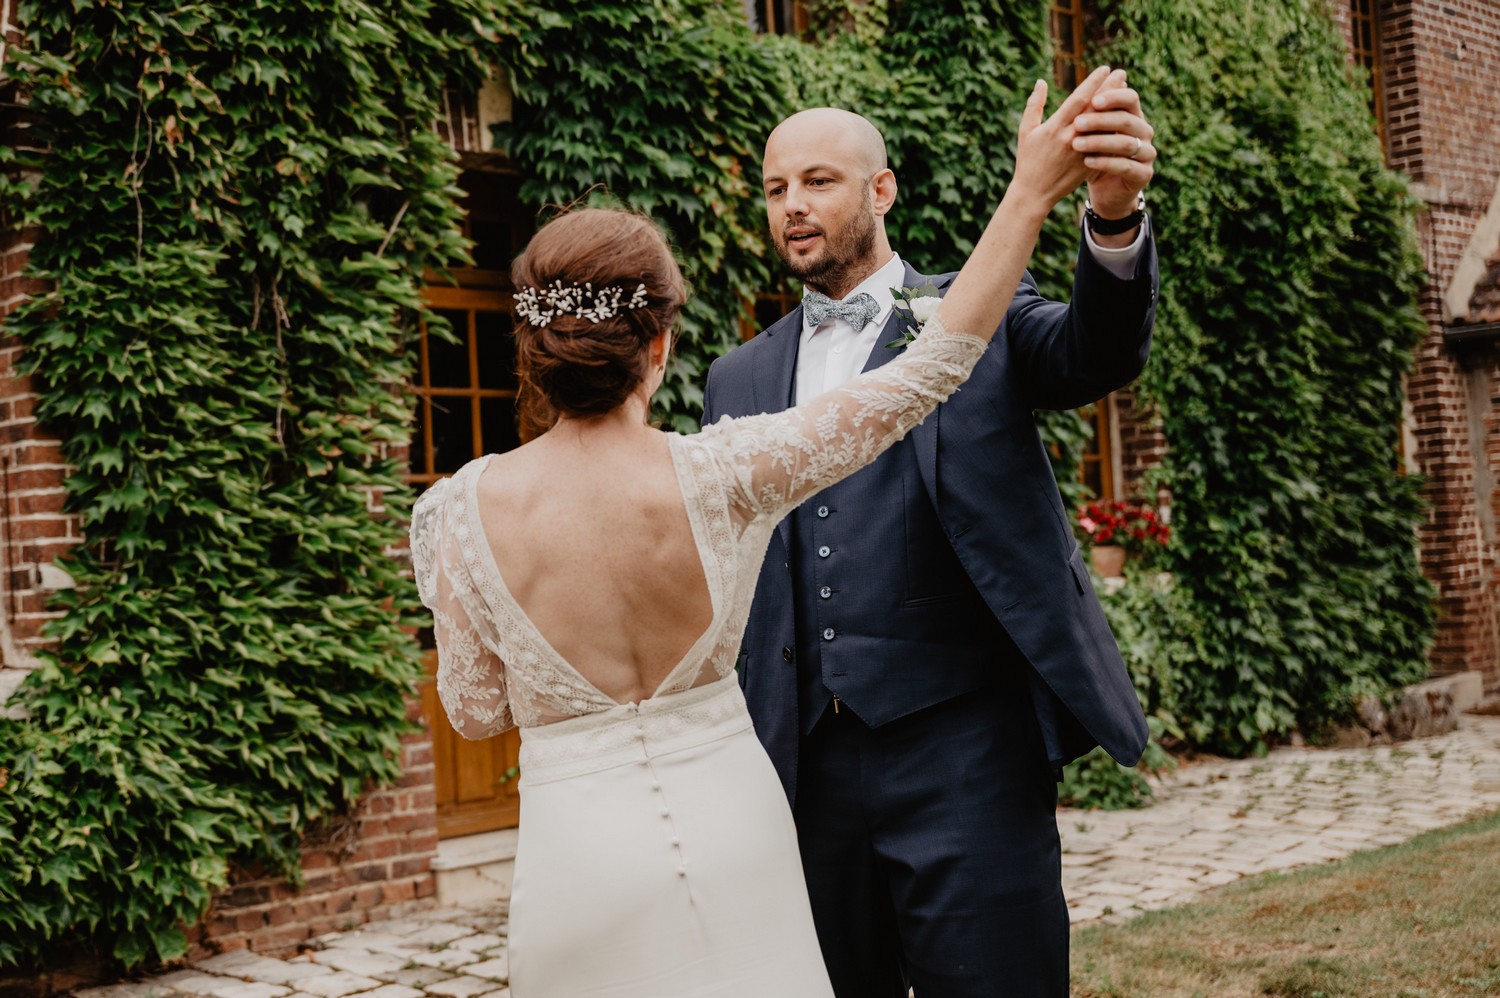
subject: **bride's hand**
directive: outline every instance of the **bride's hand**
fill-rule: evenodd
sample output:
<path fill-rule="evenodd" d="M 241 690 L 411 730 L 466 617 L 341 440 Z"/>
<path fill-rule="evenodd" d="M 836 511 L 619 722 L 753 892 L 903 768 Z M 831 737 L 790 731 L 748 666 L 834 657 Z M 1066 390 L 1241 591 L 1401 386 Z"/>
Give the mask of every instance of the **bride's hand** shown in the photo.
<path fill-rule="evenodd" d="M 1039 79 L 1027 102 L 1019 128 L 1015 171 L 1007 193 L 1014 193 L 1034 202 L 1045 211 L 1076 190 L 1089 176 L 1090 171 L 1084 162 L 1084 155 L 1072 148 L 1076 134 L 1075 119 L 1089 108 L 1091 100 L 1111 73 L 1108 66 L 1100 66 L 1081 83 L 1052 115 L 1043 120 L 1048 85 Z"/>
<path fill-rule="evenodd" d="M 1090 75 L 1049 119 L 1043 120 L 1047 88 L 1040 80 L 1028 101 L 1021 119 L 1015 173 L 990 221 L 938 310 L 941 327 L 987 338 L 998 328 L 1013 298 L 1047 215 L 1059 200 L 1076 190 L 1089 174 L 1084 155 L 1072 148 L 1076 134 L 1075 119 L 1087 108 L 1110 72 L 1103 66 Z"/>

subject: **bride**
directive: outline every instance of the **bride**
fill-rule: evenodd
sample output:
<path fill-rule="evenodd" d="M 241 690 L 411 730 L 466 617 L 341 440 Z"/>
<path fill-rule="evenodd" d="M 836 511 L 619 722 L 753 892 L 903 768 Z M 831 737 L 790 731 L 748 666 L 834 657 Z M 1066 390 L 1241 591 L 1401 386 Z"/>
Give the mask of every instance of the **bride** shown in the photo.
<path fill-rule="evenodd" d="M 665 241 L 650 221 L 632 213 L 591 209 L 565 213 L 542 228 L 515 264 L 518 364 L 524 388 L 556 415 L 552 428 L 518 450 L 477 459 L 421 496 L 412 520 L 412 555 L 421 597 L 434 616 L 440 700 L 459 734 L 479 739 L 519 725 L 522 812 L 511 914 L 511 986 L 516 998 L 728 996 L 831 997 L 809 909 L 791 814 L 778 778 L 752 730 L 734 670 L 760 564 L 776 523 L 803 499 L 861 468 L 923 419 L 967 377 L 1000 324 L 1049 210 L 1087 176 L 1071 125 L 1105 77 L 1101 68 L 1043 122 L 1046 86 L 1039 81 L 1022 114 L 1015 176 L 952 290 L 903 356 L 803 405 L 777 414 L 724 420 L 688 437 L 648 427 L 648 401 L 661 382 L 685 285 Z"/>

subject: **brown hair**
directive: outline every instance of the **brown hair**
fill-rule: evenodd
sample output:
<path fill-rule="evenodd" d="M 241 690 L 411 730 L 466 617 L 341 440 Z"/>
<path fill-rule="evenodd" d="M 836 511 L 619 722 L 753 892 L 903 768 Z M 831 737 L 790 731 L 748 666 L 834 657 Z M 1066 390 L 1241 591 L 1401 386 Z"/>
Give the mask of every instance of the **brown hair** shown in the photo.
<path fill-rule="evenodd" d="M 544 288 L 555 282 L 600 290 L 618 288 L 627 302 L 644 285 L 646 304 L 636 309 L 621 308 L 601 322 L 571 314 L 557 315 L 541 328 L 518 316 L 515 329 L 522 439 L 528 439 L 548 429 L 559 416 L 584 417 L 602 415 L 618 407 L 650 372 L 649 343 L 673 325 L 686 297 L 683 277 L 660 230 L 646 216 L 623 210 L 584 208 L 566 212 L 543 225 L 511 268 L 515 289 Z"/>

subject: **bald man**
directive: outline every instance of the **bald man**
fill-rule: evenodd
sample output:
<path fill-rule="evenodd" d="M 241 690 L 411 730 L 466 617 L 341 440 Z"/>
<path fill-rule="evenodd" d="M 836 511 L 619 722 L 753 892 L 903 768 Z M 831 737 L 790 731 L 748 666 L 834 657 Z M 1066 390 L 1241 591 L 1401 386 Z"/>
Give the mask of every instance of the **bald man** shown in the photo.
<path fill-rule="evenodd" d="M 1117 70 L 1078 123 L 1074 147 L 1087 155 L 1090 201 L 1070 304 L 1043 300 L 1027 274 L 986 356 L 966 386 L 876 463 L 810 500 L 779 525 L 764 563 L 744 643 L 741 678 L 755 725 L 792 801 L 820 944 L 839 998 L 977 996 L 1060 996 L 1068 993 L 1068 912 L 1061 888 L 1055 787 L 1062 765 L 1100 743 L 1124 765 L 1136 762 L 1146 742 L 1145 720 L 1082 561 L 1031 412 L 1083 406 L 1132 381 L 1146 363 L 1156 300 L 1156 256 L 1142 197 L 1156 152 L 1137 96 Z M 955 275 L 927 276 L 895 254 L 884 227 L 899 191 L 878 130 L 856 113 L 822 107 L 792 115 L 771 132 L 764 154 L 764 196 L 771 235 L 788 271 L 804 284 L 803 304 L 712 366 L 706 392 L 706 420 L 778 410 L 809 399 L 897 356 L 905 323 L 893 310 L 894 290 L 931 285 L 944 294 Z"/>

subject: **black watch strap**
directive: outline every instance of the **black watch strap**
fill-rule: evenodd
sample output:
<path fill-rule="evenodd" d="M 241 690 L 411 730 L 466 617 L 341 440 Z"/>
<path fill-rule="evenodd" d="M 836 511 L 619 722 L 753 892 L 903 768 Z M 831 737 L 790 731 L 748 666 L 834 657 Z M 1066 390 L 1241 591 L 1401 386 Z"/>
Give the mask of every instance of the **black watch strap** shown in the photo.
<path fill-rule="evenodd" d="M 1090 231 L 1099 235 L 1113 235 L 1126 233 L 1143 223 L 1146 215 L 1146 207 L 1143 195 L 1138 197 L 1136 209 L 1128 215 L 1118 219 L 1104 219 L 1095 212 L 1090 201 L 1085 201 L 1085 218 Z"/>

